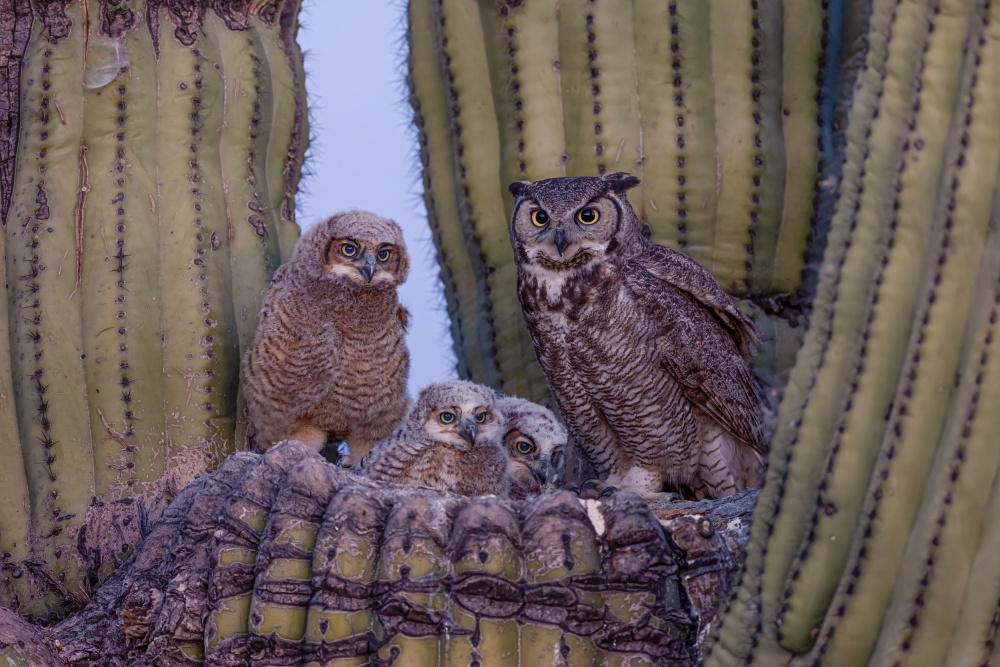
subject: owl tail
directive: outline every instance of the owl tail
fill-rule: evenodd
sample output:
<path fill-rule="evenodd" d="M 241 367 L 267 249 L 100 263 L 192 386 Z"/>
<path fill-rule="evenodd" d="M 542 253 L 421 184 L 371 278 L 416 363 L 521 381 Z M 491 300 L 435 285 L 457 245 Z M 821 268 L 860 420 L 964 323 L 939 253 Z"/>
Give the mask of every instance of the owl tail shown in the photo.
<path fill-rule="evenodd" d="M 699 499 L 706 498 L 716 499 L 731 495 L 750 487 L 760 486 L 764 483 L 765 466 L 766 462 L 761 454 L 729 432 L 711 418 L 699 420 L 699 435 L 702 446 L 699 462 L 700 485 L 695 488 L 695 494 Z"/>

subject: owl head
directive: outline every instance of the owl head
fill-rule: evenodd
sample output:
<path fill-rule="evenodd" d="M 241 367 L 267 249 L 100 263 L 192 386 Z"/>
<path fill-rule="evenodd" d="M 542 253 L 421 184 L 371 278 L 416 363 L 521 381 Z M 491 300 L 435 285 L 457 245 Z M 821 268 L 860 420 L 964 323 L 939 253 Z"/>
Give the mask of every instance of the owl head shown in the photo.
<path fill-rule="evenodd" d="M 508 474 L 511 479 L 511 498 L 525 498 L 531 494 L 538 493 L 545 484 L 560 486 L 563 478 L 565 449 L 568 438 L 566 429 L 549 409 L 527 400 L 514 397 L 501 397 L 497 402 L 506 423 L 504 440 L 509 455 Z"/>
<path fill-rule="evenodd" d="M 405 282 L 409 268 L 408 256 L 400 227 L 391 220 L 366 211 L 352 210 L 337 214 L 318 224 L 306 233 L 296 246 L 292 262 L 303 270 L 313 279 L 335 282 L 340 286 L 349 285 L 361 289 L 380 289 L 393 288 Z"/>
<path fill-rule="evenodd" d="M 640 180 L 621 171 L 598 177 L 563 177 L 532 182 L 524 181 L 511 184 L 509 190 L 516 200 L 510 224 L 511 240 L 518 263 L 538 264 L 553 270 L 565 270 L 584 266 L 642 240 L 638 220 L 624 193 L 639 184 Z"/>
<path fill-rule="evenodd" d="M 407 416 L 410 428 L 422 430 L 433 442 L 453 447 L 462 451 L 470 451 L 483 443 L 500 443 L 504 421 L 496 402 L 495 394 L 490 388 L 467 381 L 454 380 L 428 386 L 421 391 L 417 401 Z"/>

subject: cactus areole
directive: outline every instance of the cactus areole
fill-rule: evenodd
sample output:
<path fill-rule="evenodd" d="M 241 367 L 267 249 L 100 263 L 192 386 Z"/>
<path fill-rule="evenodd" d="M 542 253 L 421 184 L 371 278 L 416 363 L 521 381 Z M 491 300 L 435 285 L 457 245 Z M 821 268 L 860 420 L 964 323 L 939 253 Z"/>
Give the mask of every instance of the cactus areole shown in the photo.
<path fill-rule="evenodd" d="M 0 190 L 7 293 L 0 322 L 0 442 L 0 603 L 30 616 L 45 617 L 78 603 L 127 557 L 175 491 L 237 449 L 246 434 L 244 403 L 238 388 L 240 355 L 253 336 L 259 306 L 271 274 L 290 253 L 298 234 L 293 203 L 307 138 L 302 62 L 295 40 L 299 2 L 275 0 L 237 3 L 161 0 L 3 0 L 0 4 Z"/>

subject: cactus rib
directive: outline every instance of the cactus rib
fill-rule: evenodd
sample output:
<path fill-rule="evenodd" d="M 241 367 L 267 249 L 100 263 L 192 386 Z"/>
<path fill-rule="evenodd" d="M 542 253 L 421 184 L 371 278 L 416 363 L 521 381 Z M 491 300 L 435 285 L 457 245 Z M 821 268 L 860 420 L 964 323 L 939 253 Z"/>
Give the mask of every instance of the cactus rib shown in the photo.
<path fill-rule="evenodd" d="M 481 322 L 476 311 L 476 282 L 455 278 L 473 273 L 473 260 L 463 234 L 454 187 L 455 173 L 453 138 L 446 116 L 447 94 L 439 63 L 438 19 L 435 11 L 436 2 L 410 2 L 408 9 L 408 35 L 411 48 L 408 64 L 408 82 L 420 146 L 425 202 L 428 214 L 428 222 L 435 240 L 451 325 L 459 377 L 484 377 L 487 371 L 484 358 L 472 351 L 465 352 L 467 347 L 477 347 L 484 334 L 480 333 Z M 452 248 L 446 257 L 444 248 Z"/>
<path fill-rule="evenodd" d="M 812 631 L 818 626 L 832 596 L 847 553 L 863 497 L 857 481 L 869 479 L 877 452 L 875 445 L 881 436 L 903 359 L 932 222 L 937 184 L 941 182 L 949 123 L 962 63 L 960 47 L 969 17 L 961 9 L 947 8 L 930 28 L 916 91 L 910 135 L 901 158 L 893 212 L 881 244 L 881 266 L 877 269 L 860 346 L 855 355 L 829 458 L 819 482 L 819 492 L 808 534 L 791 573 L 783 604 L 781 633 L 783 646 L 802 653 L 812 646 Z M 957 158 L 953 153 L 947 158 L 953 165 Z M 992 185 L 993 175 L 987 175 L 987 182 Z"/>

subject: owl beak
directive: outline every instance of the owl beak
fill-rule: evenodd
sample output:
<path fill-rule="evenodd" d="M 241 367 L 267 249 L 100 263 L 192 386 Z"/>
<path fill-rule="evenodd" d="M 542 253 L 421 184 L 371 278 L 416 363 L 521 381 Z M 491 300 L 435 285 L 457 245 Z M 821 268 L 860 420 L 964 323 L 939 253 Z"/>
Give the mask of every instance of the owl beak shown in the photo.
<path fill-rule="evenodd" d="M 470 447 L 474 445 L 476 434 L 479 426 L 472 420 L 464 420 L 462 426 L 459 431 L 459 435 L 463 438 L 462 439 L 469 443 Z"/>
<path fill-rule="evenodd" d="M 365 262 L 364 266 L 358 267 L 359 272 L 365 277 L 366 281 L 370 283 L 373 276 L 375 264 L 375 257 L 370 253 L 366 253 L 364 257 Z"/>
<path fill-rule="evenodd" d="M 561 230 L 557 230 L 555 237 L 555 244 L 558 251 L 560 257 L 562 257 L 566 246 L 566 242 L 565 233 Z"/>

